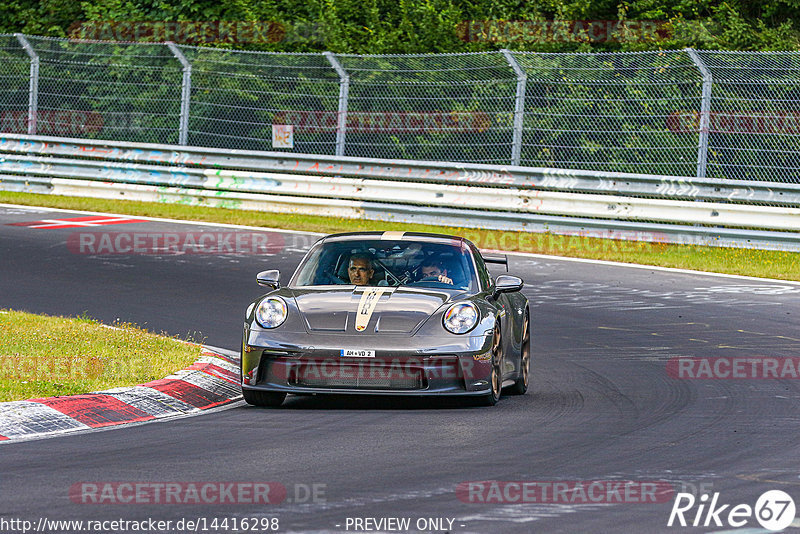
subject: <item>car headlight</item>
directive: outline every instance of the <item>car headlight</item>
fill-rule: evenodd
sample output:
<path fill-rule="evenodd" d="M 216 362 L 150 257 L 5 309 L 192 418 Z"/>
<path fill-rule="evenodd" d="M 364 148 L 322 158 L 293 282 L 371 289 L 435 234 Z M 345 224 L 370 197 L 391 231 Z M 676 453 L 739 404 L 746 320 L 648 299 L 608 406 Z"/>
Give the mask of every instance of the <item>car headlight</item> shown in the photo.
<path fill-rule="evenodd" d="M 259 325 L 265 328 L 275 328 L 279 326 L 285 321 L 288 310 L 286 302 L 281 297 L 267 297 L 260 302 L 256 308 L 255 313 L 255 318 Z"/>
<path fill-rule="evenodd" d="M 477 307 L 470 302 L 452 304 L 443 316 L 443 323 L 445 328 L 449 331 L 455 334 L 462 334 L 468 332 L 477 324 L 479 315 Z"/>

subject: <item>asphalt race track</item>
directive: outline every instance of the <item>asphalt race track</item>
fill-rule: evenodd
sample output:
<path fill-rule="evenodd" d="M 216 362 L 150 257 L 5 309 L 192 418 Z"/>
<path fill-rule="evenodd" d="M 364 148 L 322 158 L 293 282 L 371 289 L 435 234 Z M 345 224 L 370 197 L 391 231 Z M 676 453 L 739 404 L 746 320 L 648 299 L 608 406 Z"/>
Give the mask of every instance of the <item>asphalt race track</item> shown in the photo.
<path fill-rule="evenodd" d="M 175 522 L 202 519 L 209 532 L 253 531 L 232 520 L 279 518 L 279 532 L 397 531 L 387 518 L 409 518 L 411 532 L 683 532 L 729 531 L 728 512 L 737 503 L 752 506 L 766 490 L 784 490 L 800 504 L 800 382 L 796 379 L 680 379 L 668 370 L 668 360 L 680 357 L 779 358 L 800 357 L 800 284 L 709 276 L 535 257 L 510 256 L 510 273 L 522 276 L 532 307 L 533 391 L 522 397 L 504 397 L 495 408 L 465 407 L 448 400 L 290 397 L 281 409 L 258 409 L 238 403 L 231 408 L 196 417 L 0 446 L 0 517 L 3 532 L 18 532 L 8 520 L 158 520 L 174 522 L 162 532 L 185 532 Z M 39 228 L 9 224 L 86 216 L 82 214 L 0 206 L 0 307 L 52 314 L 87 314 L 108 323 L 120 319 L 181 336 L 194 333 L 210 345 L 237 350 L 246 303 L 261 292 L 254 274 L 268 268 L 280 268 L 285 281 L 315 236 L 284 234 L 269 236 L 274 254 L 90 254 L 75 248 L 75 232 L 219 232 L 228 230 L 206 225 L 141 222 L 87 228 Z M 287 489 L 287 497 L 276 504 L 209 504 L 83 503 L 69 495 L 75 484 L 129 483 L 280 483 Z M 457 490 L 462 483 L 488 480 L 537 483 L 580 482 L 606 488 L 605 499 L 576 498 L 574 492 L 520 502 L 517 487 L 502 483 L 501 498 L 477 503 Z M 719 516 L 724 524 L 695 528 L 667 527 L 676 492 L 713 495 L 729 507 Z M 672 491 L 654 502 L 614 493 L 614 482 L 666 485 Z M 752 516 L 739 532 L 766 532 Z M 698 511 L 697 505 L 685 514 L 690 524 Z M 109 523 L 103 532 L 123 532 Z M 787 531 L 798 531 L 799 519 Z"/>

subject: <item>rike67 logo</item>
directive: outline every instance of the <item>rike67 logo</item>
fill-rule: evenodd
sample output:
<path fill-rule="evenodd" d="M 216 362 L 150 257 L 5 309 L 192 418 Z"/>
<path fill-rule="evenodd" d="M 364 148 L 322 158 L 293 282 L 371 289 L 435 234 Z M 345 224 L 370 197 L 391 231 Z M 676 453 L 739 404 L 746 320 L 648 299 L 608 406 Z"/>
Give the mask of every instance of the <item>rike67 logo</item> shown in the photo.
<path fill-rule="evenodd" d="M 747 525 L 754 517 L 762 528 L 772 531 L 782 531 L 794 522 L 796 509 L 794 501 L 791 496 L 781 490 L 771 490 L 762 494 L 757 500 L 753 508 L 748 504 L 723 504 L 719 502 L 720 493 L 714 492 L 710 499 L 708 494 L 703 494 L 697 499 L 690 493 L 678 493 L 671 511 L 667 526 L 720 527 L 726 525 L 737 528 Z"/>

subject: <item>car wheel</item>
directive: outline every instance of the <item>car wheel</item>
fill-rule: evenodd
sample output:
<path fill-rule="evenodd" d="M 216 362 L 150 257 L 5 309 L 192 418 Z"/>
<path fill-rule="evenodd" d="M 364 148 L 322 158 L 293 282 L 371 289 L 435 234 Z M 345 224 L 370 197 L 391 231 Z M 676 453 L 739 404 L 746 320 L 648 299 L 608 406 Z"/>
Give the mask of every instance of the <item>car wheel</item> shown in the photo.
<path fill-rule="evenodd" d="M 530 344 L 529 317 L 526 311 L 523 327 L 523 332 L 520 361 L 520 376 L 509 389 L 509 393 L 513 395 L 522 395 L 526 393 L 529 387 L 530 359 Z"/>
<path fill-rule="evenodd" d="M 249 405 L 268 407 L 279 407 L 285 399 L 287 393 L 278 392 L 258 391 L 243 389 L 242 391 L 244 399 Z"/>
<path fill-rule="evenodd" d="M 490 391 L 483 399 L 483 404 L 489 406 L 494 406 L 500 399 L 502 388 L 502 352 L 503 350 L 499 322 L 495 327 L 492 344 L 491 353 L 492 351 L 491 364 Z"/>

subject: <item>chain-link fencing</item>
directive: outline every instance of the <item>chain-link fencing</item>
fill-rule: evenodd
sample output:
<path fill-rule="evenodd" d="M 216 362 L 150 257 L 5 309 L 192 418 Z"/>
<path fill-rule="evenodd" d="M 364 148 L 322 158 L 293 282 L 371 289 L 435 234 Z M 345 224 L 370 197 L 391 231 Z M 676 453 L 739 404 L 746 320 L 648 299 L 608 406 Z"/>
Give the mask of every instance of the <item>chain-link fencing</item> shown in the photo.
<path fill-rule="evenodd" d="M 357 55 L 265 53 L 158 43 L 135 43 L 44 38 L 17 34 L 0 36 L 0 132 L 253 150 L 267 150 L 362 157 L 463 162 L 786 182 L 800 183 L 800 52 L 723 52 L 686 50 L 627 53 L 564 54 L 501 51 L 488 53 L 425 55 Z"/>

